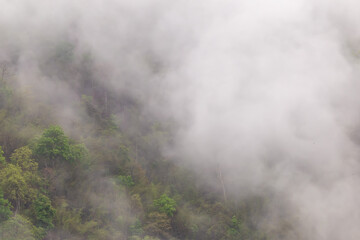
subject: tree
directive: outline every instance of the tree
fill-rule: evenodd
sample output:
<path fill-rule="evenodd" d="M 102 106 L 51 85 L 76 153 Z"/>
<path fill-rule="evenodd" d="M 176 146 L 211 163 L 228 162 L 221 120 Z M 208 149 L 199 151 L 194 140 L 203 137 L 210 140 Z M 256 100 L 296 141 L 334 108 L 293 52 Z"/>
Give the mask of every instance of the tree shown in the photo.
<path fill-rule="evenodd" d="M 127 187 L 131 187 L 135 185 L 135 184 L 131 176 L 129 175 L 126 176 L 120 175 L 118 177 L 118 181 L 121 182 L 119 183 Z"/>
<path fill-rule="evenodd" d="M 47 167 L 49 161 L 54 168 L 55 165 L 63 162 L 73 163 L 78 160 L 82 160 L 87 154 L 87 149 L 83 144 L 79 144 L 75 145 L 70 143 L 70 139 L 65 135 L 63 129 L 59 126 L 52 126 L 46 129 L 42 135 L 38 140 L 34 149 L 34 152 L 37 157 L 42 160 L 43 164 Z"/>
<path fill-rule="evenodd" d="M 4 155 L 4 152 L 1 146 L 0 147 L 0 167 L 3 166 L 5 166 L 6 162 Z"/>
<path fill-rule="evenodd" d="M 57 162 L 62 161 L 71 161 L 70 146 L 69 140 L 67 136 L 65 136 L 64 132 L 60 126 L 52 126 L 46 129 L 38 141 L 35 147 L 34 151 L 35 155 L 39 156 L 44 162 L 45 166 L 47 166 L 47 161 L 50 161 L 54 167 Z"/>
<path fill-rule="evenodd" d="M 234 215 L 231 219 L 230 226 L 227 231 L 227 238 L 230 239 L 248 239 L 249 237 L 249 230 L 245 223 L 237 219 L 238 218 Z"/>
<path fill-rule="evenodd" d="M 4 196 L 2 191 L 0 188 L 0 222 L 2 222 L 8 220 L 12 213 L 11 209 L 10 211 L 11 205 L 8 200 L 4 199 Z"/>
<path fill-rule="evenodd" d="M 88 155 L 88 151 L 85 145 L 83 144 L 74 144 L 70 145 L 70 152 L 69 159 L 68 159 L 70 162 L 81 161 L 85 159 Z M 84 162 L 83 163 L 84 165 Z"/>
<path fill-rule="evenodd" d="M 175 200 L 169 197 L 165 194 L 163 194 L 159 199 L 155 200 L 154 201 L 154 206 L 157 207 L 158 210 L 163 213 L 166 213 L 167 215 L 172 217 L 176 210 L 176 204 Z"/>
<path fill-rule="evenodd" d="M 134 224 L 129 227 L 129 232 L 132 234 L 130 235 L 142 236 L 144 233 L 142 226 L 142 224 L 140 220 L 138 219 L 136 219 L 134 223 Z"/>
<path fill-rule="evenodd" d="M 32 196 L 35 196 L 37 191 L 35 190 L 42 182 L 42 180 L 38 173 L 38 164 L 32 157 L 32 152 L 30 148 L 26 146 L 16 149 L 12 155 L 10 156 L 11 164 L 15 165 L 20 168 L 21 168 L 23 178 L 28 186 L 28 189 Z"/>
<path fill-rule="evenodd" d="M 11 163 L 18 166 L 24 171 L 36 172 L 38 169 L 38 164 L 32 157 L 32 152 L 30 148 L 26 146 L 16 149 L 10 158 L 11 162 Z"/>
<path fill-rule="evenodd" d="M 35 216 L 36 222 L 37 220 L 37 225 L 42 227 L 46 229 L 48 228 L 52 228 L 53 226 L 53 219 L 55 216 L 55 209 L 52 207 L 50 199 L 46 196 L 42 194 L 39 194 L 37 198 L 34 202 L 32 206 L 32 210 Z"/>
<path fill-rule="evenodd" d="M 0 186 L 3 190 L 4 194 L 15 206 L 15 213 L 19 210 L 21 205 L 26 203 L 29 197 L 28 195 L 29 195 L 28 187 L 22 173 L 22 171 L 20 167 L 12 164 L 8 164 L 5 168 L 1 170 L 0 175 Z"/>
<path fill-rule="evenodd" d="M 38 165 L 32 157 L 32 151 L 27 147 L 20 147 L 22 148 L 16 149 L 10 158 L 10 163 L 6 164 L 4 168 L 0 172 L 0 185 L 6 198 L 10 200 L 15 207 L 15 213 L 19 210 L 21 206 L 29 203 L 33 201 L 36 197 L 38 191 L 37 189 L 41 182 L 41 179 L 38 173 Z"/>

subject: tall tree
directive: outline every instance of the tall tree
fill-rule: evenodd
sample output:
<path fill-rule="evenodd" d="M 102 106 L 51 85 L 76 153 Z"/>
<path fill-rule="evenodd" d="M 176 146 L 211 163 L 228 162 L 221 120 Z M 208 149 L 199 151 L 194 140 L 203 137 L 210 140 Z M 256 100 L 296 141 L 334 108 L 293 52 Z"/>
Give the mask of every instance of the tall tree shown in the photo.
<path fill-rule="evenodd" d="M 52 228 L 53 226 L 53 219 L 55 216 L 55 209 L 52 207 L 50 199 L 46 196 L 42 194 L 39 194 L 37 198 L 34 202 L 32 208 L 32 210 L 35 216 L 37 223 L 37 225 L 42 227 L 46 229 L 48 228 Z"/>
<path fill-rule="evenodd" d="M 15 207 L 15 212 L 16 212 L 20 209 L 21 205 L 25 204 L 28 200 L 29 196 L 28 186 L 27 185 L 24 177 L 23 176 L 21 168 L 15 165 L 11 164 L 7 164 L 7 166 L 0 171 L 0 181 L 1 179 L 0 185 L 4 192 L 4 194 L 12 203 Z"/>
<path fill-rule="evenodd" d="M 4 199 L 3 191 L 0 188 L 0 222 L 6 221 L 11 216 L 12 212 L 10 209 L 11 207 L 11 205 L 8 200 Z"/>
<path fill-rule="evenodd" d="M 75 145 L 70 143 L 70 139 L 66 136 L 63 130 L 60 126 L 52 126 L 47 129 L 44 132 L 37 142 L 34 149 L 34 153 L 42 162 L 43 166 L 48 167 L 48 162 L 52 168 L 61 163 L 72 163 L 85 157 L 87 153 L 87 149 L 83 144 L 79 144 Z"/>
<path fill-rule="evenodd" d="M 43 162 L 46 167 L 47 167 L 49 161 L 53 167 L 60 161 L 70 161 L 70 146 L 68 137 L 64 133 L 64 132 L 60 126 L 52 126 L 46 129 L 38 141 L 35 147 L 34 152 Z"/>
<path fill-rule="evenodd" d="M 38 173 L 38 165 L 32 157 L 32 151 L 27 147 L 23 147 L 16 149 L 10 158 L 10 163 L 6 164 L 4 168 L 0 172 L 0 186 L 2 189 L 6 198 L 9 199 L 15 208 L 15 213 L 19 210 L 21 206 L 29 203 L 34 200 L 37 194 L 38 190 L 37 190 L 42 181 Z"/>

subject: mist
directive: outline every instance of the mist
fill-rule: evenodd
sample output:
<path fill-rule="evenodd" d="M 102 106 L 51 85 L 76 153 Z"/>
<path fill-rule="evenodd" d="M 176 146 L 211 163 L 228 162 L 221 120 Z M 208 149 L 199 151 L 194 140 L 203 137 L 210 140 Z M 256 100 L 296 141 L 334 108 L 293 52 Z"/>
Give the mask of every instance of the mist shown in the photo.
<path fill-rule="evenodd" d="M 359 132 L 359 72 L 360 6 L 356 1 L 263 0 L 249 1 L 224 0 L 192 1 L 139 0 L 133 1 L 44 1 L 40 0 L 20 1 L 1 0 L 0 17 L 0 62 L 10 63 L 15 74 L 14 85 L 21 91 L 32 93 L 25 103 L 29 112 L 40 112 L 45 107 L 51 108 L 55 119 L 71 134 L 76 136 L 78 129 L 72 123 L 83 120 L 83 113 L 78 104 L 79 99 L 74 90 L 81 87 L 78 71 L 64 71 L 51 63 L 49 53 L 59 48 L 71 48 L 74 52 L 72 65 L 81 65 L 85 58 L 91 59 L 93 81 L 104 86 L 112 95 L 127 95 L 139 100 L 143 105 L 143 116 L 175 122 L 173 143 L 162 147 L 163 155 L 181 166 L 185 166 L 198 174 L 207 184 L 215 189 L 219 188 L 219 181 L 214 173 L 221 171 L 228 198 L 241 199 L 256 195 L 265 195 L 269 202 L 267 213 L 258 222 L 258 227 L 270 232 L 285 218 L 294 222 L 294 227 L 283 239 L 312 239 L 317 240 L 360 239 L 360 199 Z M 64 59 L 64 67 L 68 60 Z"/>

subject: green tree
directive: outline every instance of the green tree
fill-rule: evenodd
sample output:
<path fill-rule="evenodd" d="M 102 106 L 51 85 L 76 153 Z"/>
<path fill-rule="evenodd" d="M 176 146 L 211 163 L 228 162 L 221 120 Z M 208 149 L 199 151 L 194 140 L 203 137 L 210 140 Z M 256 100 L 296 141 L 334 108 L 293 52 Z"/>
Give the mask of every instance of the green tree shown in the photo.
<path fill-rule="evenodd" d="M 38 164 L 32 157 L 32 152 L 30 148 L 26 146 L 16 149 L 10 158 L 11 162 L 11 163 L 18 166 L 24 171 L 36 172 L 38 169 Z"/>
<path fill-rule="evenodd" d="M 38 173 L 38 164 L 31 158 L 32 152 L 28 147 L 23 147 L 16 149 L 10 158 L 11 162 L 8 164 L 6 164 L 4 168 L 0 170 L 0 185 L 6 198 L 15 206 L 15 213 L 19 210 L 21 206 L 32 202 L 35 198 L 38 191 L 37 188 L 42 181 Z"/>
<path fill-rule="evenodd" d="M 32 151 L 27 147 L 23 147 L 16 149 L 10 158 L 11 162 L 4 167 L 0 172 L 0 185 L 6 198 L 9 199 L 15 208 L 16 213 L 20 208 L 23 205 L 31 203 L 36 197 L 38 190 L 38 188 L 42 181 L 38 173 L 38 165 L 32 157 Z"/>
<path fill-rule="evenodd" d="M 0 186 L 3 190 L 4 194 L 6 197 L 8 199 L 12 202 L 15 207 L 15 213 L 19 210 L 21 205 L 26 203 L 28 201 L 29 195 L 28 187 L 22 173 L 22 171 L 20 167 L 12 164 L 8 164 L 5 168 L 0 171 Z"/>
<path fill-rule="evenodd" d="M 230 226 L 227 231 L 227 238 L 230 239 L 245 239 L 249 238 L 249 230 L 246 224 L 243 222 L 237 219 L 238 218 L 234 215 L 231 219 Z"/>
<path fill-rule="evenodd" d="M 143 230 L 141 221 L 138 219 L 136 219 L 134 223 L 134 224 L 129 227 L 129 231 L 131 234 L 132 235 L 142 236 L 144 232 Z"/>
<path fill-rule="evenodd" d="M 15 165 L 20 168 L 21 168 L 22 172 L 22 175 L 28 187 L 29 194 L 33 196 L 34 197 L 37 193 L 36 187 L 37 188 L 43 183 L 41 178 L 38 173 L 38 164 L 32 157 L 32 150 L 28 147 L 26 146 L 16 149 L 12 155 L 10 156 L 11 164 Z"/>
<path fill-rule="evenodd" d="M 135 185 L 135 184 L 131 176 L 130 175 L 126 176 L 120 175 L 119 174 L 118 179 L 120 183 L 121 184 L 127 187 L 131 187 Z"/>
<path fill-rule="evenodd" d="M 32 210 L 35 216 L 36 221 L 38 226 L 40 226 L 46 229 L 48 228 L 52 228 L 53 226 L 53 221 L 56 212 L 54 208 L 52 207 L 50 199 L 46 196 L 42 194 L 39 194 L 37 198 L 34 202 L 32 206 Z"/>
<path fill-rule="evenodd" d="M 154 201 L 154 206 L 157 207 L 158 210 L 163 213 L 166 213 L 167 215 L 172 217 L 176 210 L 176 201 L 173 199 L 169 197 L 165 194 L 163 194 L 159 199 L 155 200 Z"/>
<path fill-rule="evenodd" d="M 71 162 L 79 161 L 80 162 L 84 160 L 88 155 L 88 151 L 85 145 L 83 144 L 73 144 L 71 145 L 70 146 L 70 152 L 69 159 L 67 159 Z"/>
<path fill-rule="evenodd" d="M 0 167 L 3 166 L 5 166 L 6 162 L 4 155 L 4 152 L 1 146 L 0 147 Z"/>
<path fill-rule="evenodd" d="M 12 212 L 10 209 L 11 207 L 11 205 L 7 199 L 4 199 L 4 196 L 2 191 L 0 188 L 0 222 L 6 221 L 11 216 Z"/>
<path fill-rule="evenodd" d="M 42 135 L 38 140 L 34 148 L 34 153 L 42 162 L 45 167 L 47 167 L 49 162 L 52 167 L 60 163 L 64 162 L 73 163 L 76 161 L 80 161 L 86 157 L 88 152 L 86 148 L 83 144 L 71 144 L 69 138 L 65 134 L 63 130 L 60 126 L 52 126 L 46 129 Z"/>
<path fill-rule="evenodd" d="M 69 140 L 60 126 L 52 126 L 46 129 L 38 141 L 35 147 L 34 151 L 35 155 L 36 155 L 44 161 L 44 165 L 47 167 L 48 160 L 52 164 L 53 168 L 57 162 L 62 161 L 71 161 L 70 146 Z"/>

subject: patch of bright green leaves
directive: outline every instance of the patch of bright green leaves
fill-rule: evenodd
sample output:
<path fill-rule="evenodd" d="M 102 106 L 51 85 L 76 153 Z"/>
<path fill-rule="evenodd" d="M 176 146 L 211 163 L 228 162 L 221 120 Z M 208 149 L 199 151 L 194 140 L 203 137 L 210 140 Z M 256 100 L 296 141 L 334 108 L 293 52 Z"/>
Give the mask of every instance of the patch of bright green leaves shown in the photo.
<path fill-rule="evenodd" d="M 71 163 L 81 160 L 87 155 L 87 151 L 86 147 L 82 144 L 77 145 L 71 144 L 69 139 L 64 133 L 63 129 L 59 126 L 52 126 L 47 129 L 44 132 L 37 142 L 34 150 L 34 154 L 45 161 L 50 161 L 53 166 L 58 163 L 64 161 Z"/>
<path fill-rule="evenodd" d="M 165 213 L 169 216 L 171 216 L 171 218 L 176 211 L 176 201 L 173 199 L 167 196 L 167 194 L 163 194 L 159 199 L 154 200 L 154 205 L 160 212 Z"/>
<path fill-rule="evenodd" d="M 119 177 L 118 175 L 118 179 L 120 183 L 121 184 L 127 187 L 131 187 L 135 185 L 135 184 L 131 176 L 127 175 L 129 176 L 124 176 L 120 175 Z"/>

